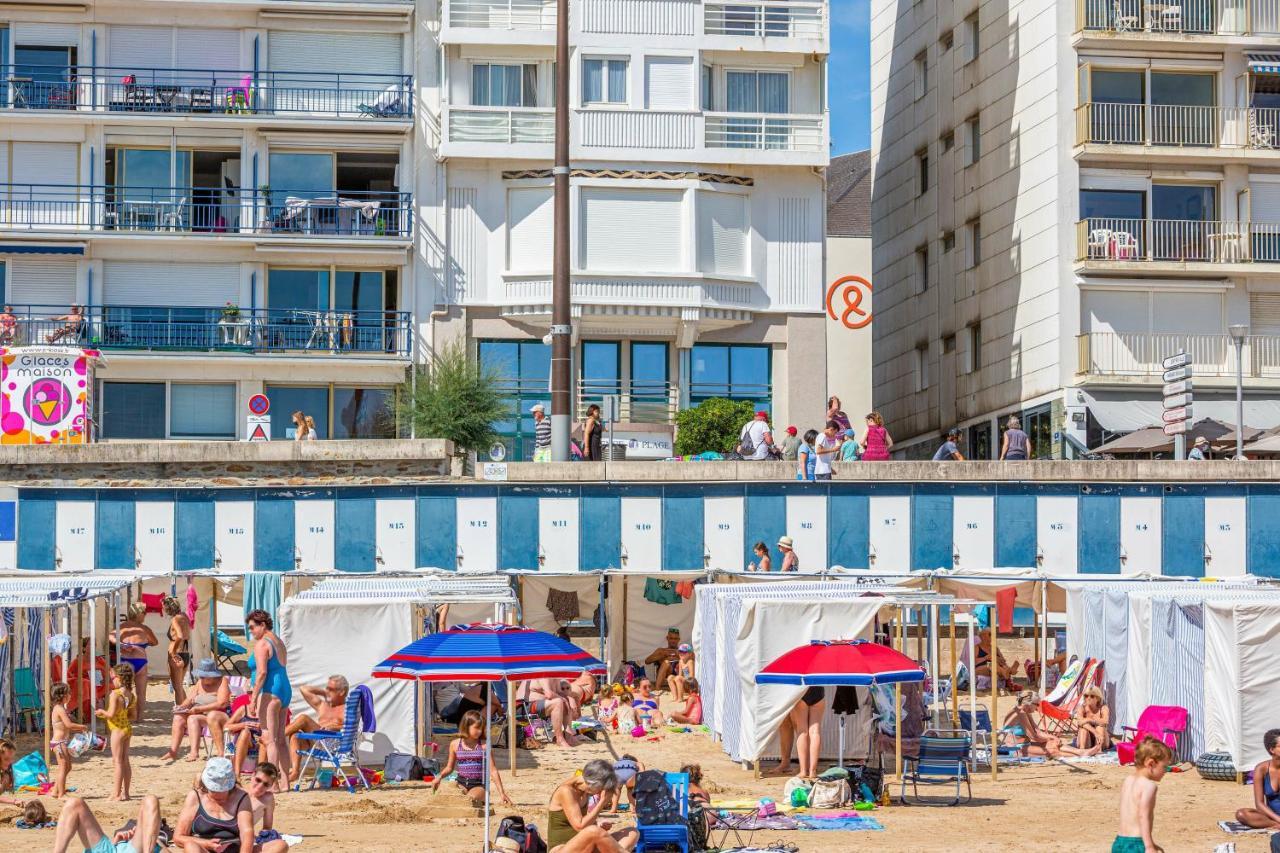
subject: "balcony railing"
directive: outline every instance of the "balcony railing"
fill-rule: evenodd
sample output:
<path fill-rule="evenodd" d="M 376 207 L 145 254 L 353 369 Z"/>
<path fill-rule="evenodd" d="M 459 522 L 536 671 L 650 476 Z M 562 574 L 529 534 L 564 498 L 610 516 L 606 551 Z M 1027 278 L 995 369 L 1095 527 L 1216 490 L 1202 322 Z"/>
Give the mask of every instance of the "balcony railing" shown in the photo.
<path fill-rule="evenodd" d="M 1280 108 L 1102 103 L 1088 103 L 1076 107 L 1076 144 L 1167 146 L 1183 148 L 1246 148 L 1272 150 L 1279 148 Z"/>
<path fill-rule="evenodd" d="M 119 68 L 95 66 L 62 67 L 0 66 L 0 74 L 7 85 L 0 96 L 0 105 L 12 109 L 109 111 L 114 112 L 210 115 L 278 115 L 382 119 L 404 119 L 413 115 L 412 77 L 402 75 L 229 71 L 165 68 Z"/>
<path fill-rule="evenodd" d="M 764 0 L 761 2 L 707 3 L 704 7 L 704 34 L 709 35 L 737 36 L 763 38 L 821 38 L 826 34 L 825 3 L 778 2 L 778 0 Z"/>
<path fill-rule="evenodd" d="M 577 387 L 576 416 L 579 420 L 586 416 L 587 407 L 592 404 L 601 405 L 604 397 L 615 395 L 619 398 L 619 422 L 673 424 L 679 407 L 679 389 L 674 383 L 658 381 L 609 381 L 580 379 Z"/>
<path fill-rule="evenodd" d="M 534 108 L 477 107 L 451 108 L 446 112 L 448 142 L 500 143 L 505 144 L 528 143 L 551 143 L 554 139 L 554 111 L 550 109 Z"/>
<path fill-rule="evenodd" d="M 547 0 L 447 0 L 445 15 L 449 27 L 512 30 L 553 30 L 556 22 L 556 4 Z"/>
<path fill-rule="evenodd" d="M 1233 263 L 1280 263 L 1280 223 L 1269 223 L 1196 220 L 1091 218 L 1077 222 L 1077 260 L 1119 261 Z"/>
<path fill-rule="evenodd" d="M 1128 33 L 1167 34 L 1172 36 L 1191 35 L 1280 35 L 1280 0 L 1178 0 L 1174 2 L 1153 2 L 1149 0 L 1077 0 L 1077 28 L 1084 31 L 1097 31 L 1120 34 Z"/>
<path fill-rule="evenodd" d="M 287 235 L 402 239 L 410 236 L 412 225 L 412 201 L 409 193 L 340 191 L 328 195 L 280 189 L 258 190 L 205 187 L 165 188 L 109 185 L 95 186 L 21 184 L 0 184 L 0 229 L 39 231 L 84 229 L 110 231 L 223 234 L 266 233 Z"/>
<path fill-rule="evenodd" d="M 1234 342 L 1228 334 L 1217 334 L 1090 332 L 1078 336 L 1078 373 L 1085 374 L 1148 377 L 1159 380 L 1163 373 L 1162 360 L 1174 353 L 1185 351 L 1190 357 L 1194 375 L 1200 377 L 1234 378 L 1236 367 Z M 1244 376 L 1251 378 L 1280 378 L 1280 336 L 1247 336 L 1244 341 L 1242 355 Z"/>
<path fill-rule="evenodd" d="M 769 151 L 797 151 L 820 152 L 826 149 L 823 117 L 811 115 L 789 115 L 734 113 L 706 113 L 705 118 L 705 147 L 710 148 L 734 148 Z"/>
<path fill-rule="evenodd" d="M 0 308 L 0 346 L 56 344 L 118 350 L 254 353 L 272 352 L 319 355 L 408 356 L 411 328 L 408 311 L 380 311 L 292 309 L 238 309 L 232 313 L 221 307 L 193 306 L 90 306 L 77 316 L 66 306 L 20 305 L 7 312 Z M 182 282 L 174 281 L 175 296 L 181 292 Z"/>

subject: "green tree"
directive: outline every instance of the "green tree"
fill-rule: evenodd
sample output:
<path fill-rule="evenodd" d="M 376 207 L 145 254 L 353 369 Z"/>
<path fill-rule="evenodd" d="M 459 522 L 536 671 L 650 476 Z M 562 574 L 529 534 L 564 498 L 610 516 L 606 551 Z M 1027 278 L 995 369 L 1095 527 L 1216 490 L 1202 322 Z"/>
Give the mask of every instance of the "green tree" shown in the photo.
<path fill-rule="evenodd" d="M 497 375 L 483 369 L 468 353 L 464 342 L 459 341 L 439 348 L 428 364 L 412 368 L 395 397 L 395 412 L 400 435 L 412 434 L 420 438 L 442 438 L 451 441 L 459 450 L 486 451 L 497 439 L 494 423 L 508 415 Z"/>
<path fill-rule="evenodd" d="M 752 401 L 712 398 L 703 401 L 698 405 L 678 412 L 676 417 L 677 427 L 675 449 L 676 455 L 694 455 L 707 451 L 726 453 L 733 451 L 738 443 L 738 438 L 743 426 L 753 418 L 755 409 Z"/>

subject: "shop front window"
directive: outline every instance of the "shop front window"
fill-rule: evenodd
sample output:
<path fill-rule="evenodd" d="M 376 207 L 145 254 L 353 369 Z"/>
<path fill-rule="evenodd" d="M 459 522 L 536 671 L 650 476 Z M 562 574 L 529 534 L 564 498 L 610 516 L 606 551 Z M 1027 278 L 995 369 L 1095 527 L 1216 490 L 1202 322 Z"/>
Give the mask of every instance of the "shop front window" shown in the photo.
<path fill-rule="evenodd" d="M 549 380 L 551 347 L 540 342 L 528 341 L 480 341 L 478 350 L 481 369 L 493 373 L 498 377 L 500 389 L 504 396 L 505 417 L 494 425 L 502 443 L 506 446 L 507 458 L 514 461 L 532 460 L 534 423 L 529 410 L 536 402 L 550 408 Z"/>
<path fill-rule="evenodd" d="M 739 400 L 750 400 L 757 408 L 767 411 L 771 410 L 771 355 L 769 346 L 700 344 L 692 347 L 690 359 L 690 404 L 695 405 L 706 399 L 717 397 Z"/>

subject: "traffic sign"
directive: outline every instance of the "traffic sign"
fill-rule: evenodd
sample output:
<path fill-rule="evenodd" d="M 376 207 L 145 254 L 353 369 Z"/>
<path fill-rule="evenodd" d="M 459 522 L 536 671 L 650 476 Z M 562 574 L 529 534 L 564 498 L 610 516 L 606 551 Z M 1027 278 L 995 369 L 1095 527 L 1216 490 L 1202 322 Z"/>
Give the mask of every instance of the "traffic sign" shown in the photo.
<path fill-rule="evenodd" d="M 1180 352 L 1172 356 L 1163 359 L 1162 366 L 1163 370 L 1168 370 L 1188 365 L 1190 364 L 1190 357 L 1188 353 L 1184 352 Z"/>
<path fill-rule="evenodd" d="M 1193 382 L 1190 380 L 1181 380 L 1176 382 L 1172 382 L 1164 385 L 1162 391 L 1163 396 L 1167 396 L 1184 393 L 1190 394 L 1193 389 Z"/>
<path fill-rule="evenodd" d="M 270 402 L 266 395 L 262 394 L 254 394 L 249 398 L 247 406 L 249 414 L 257 416 L 262 416 L 268 414 L 270 407 Z"/>
<path fill-rule="evenodd" d="M 1162 376 L 1163 382 L 1169 383 L 1191 378 L 1193 376 L 1191 365 L 1165 370 Z"/>
<path fill-rule="evenodd" d="M 1172 436 L 1187 433 L 1189 428 L 1189 422 L 1185 420 L 1170 423 L 1166 423 L 1163 428 L 1164 434 Z"/>
<path fill-rule="evenodd" d="M 1190 420 L 1192 410 L 1190 406 L 1165 410 L 1162 414 L 1162 420 L 1166 424 Z"/>
<path fill-rule="evenodd" d="M 1184 393 L 1182 394 L 1177 394 L 1165 397 L 1163 401 L 1164 407 L 1166 411 L 1188 405 L 1191 401 L 1190 395 Z"/>

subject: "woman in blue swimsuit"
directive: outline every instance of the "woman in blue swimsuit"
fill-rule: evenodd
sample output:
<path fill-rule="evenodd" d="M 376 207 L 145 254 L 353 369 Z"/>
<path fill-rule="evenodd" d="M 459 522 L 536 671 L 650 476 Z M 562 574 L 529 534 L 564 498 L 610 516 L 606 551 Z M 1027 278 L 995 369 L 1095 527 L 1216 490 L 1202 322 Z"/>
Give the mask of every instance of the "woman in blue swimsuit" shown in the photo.
<path fill-rule="evenodd" d="M 129 664 L 134 672 L 134 687 L 135 699 L 139 721 L 143 720 L 146 709 L 146 693 L 148 673 L 147 648 L 158 644 L 158 637 L 144 622 L 146 611 L 145 605 L 139 602 L 134 604 L 128 609 L 127 617 L 121 621 L 118 633 L 113 631 L 109 635 L 110 641 L 116 645 L 119 662 Z"/>
<path fill-rule="evenodd" d="M 260 721 L 261 739 L 266 748 L 267 760 L 281 770 L 278 784 L 286 790 L 292 758 L 289 753 L 286 735 L 286 712 L 292 699 L 292 691 L 286 668 L 287 656 L 284 644 L 273 631 L 273 620 L 264 610 L 258 609 L 250 612 L 246 618 L 248 629 L 253 638 L 254 678 L 249 713 Z"/>
<path fill-rule="evenodd" d="M 1236 811 L 1236 821 L 1256 829 L 1280 829 L 1280 729 L 1271 729 L 1264 734 L 1264 747 L 1269 755 L 1268 759 L 1255 766 L 1253 776 L 1254 808 L 1246 808 Z"/>

